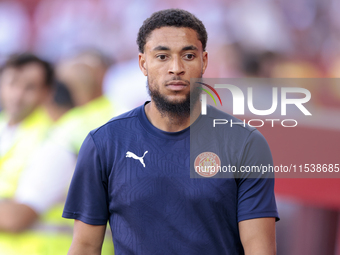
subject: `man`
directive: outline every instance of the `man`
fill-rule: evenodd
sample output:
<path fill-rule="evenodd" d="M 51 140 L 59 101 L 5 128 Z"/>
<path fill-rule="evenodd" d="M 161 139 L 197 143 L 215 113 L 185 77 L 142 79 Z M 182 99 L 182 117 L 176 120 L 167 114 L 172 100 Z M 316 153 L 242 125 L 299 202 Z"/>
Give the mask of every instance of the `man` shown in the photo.
<path fill-rule="evenodd" d="M 110 63 L 102 53 L 94 49 L 84 49 L 62 60 L 58 65 L 56 69 L 56 75 L 58 79 L 65 83 L 71 94 L 73 100 L 76 107 L 63 116 L 57 124 L 58 125 L 50 140 L 61 147 L 62 149 L 70 152 L 74 155 L 78 155 L 81 145 L 89 131 L 107 122 L 114 115 L 115 107 L 103 93 L 103 82 L 105 74 Z"/>
<path fill-rule="evenodd" d="M 205 128 L 204 119 L 199 117 L 200 107 L 198 93 L 190 103 L 190 93 L 196 93 L 195 88 L 190 86 L 190 78 L 201 78 L 207 67 L 208 55 L 206 51 L 207 34 L 201 21 L 187 11 L 175 9 L 158 11 L 145 21 L 139 31 L 137 42 L 139 47 L 139 64 L 143 74 L 147 76 L 151 102 L 113 119 L 103 126 L 91 132 L 87 137 L 82 146 L 64 210 L 63 217 L 75 219 L 74 235 L 69 254 L 100 254 L 106 222 L 110 222 L 116 254 L 262 254 L 275 254 L 275 220 L 278 216 L 273 191 L 274 179 L 236 179 L 190 178 L 190 108 L 192 107 L 193 126 Z M 229 130 L 224 134 L 229 140 L 219 140 L 215 147 L 224 149 L 225 158 L 231 158 L 238 164 L 248 164 L 271 163 L 270 151 L 266 142 L 259 132 L 249 127 L 240 127 Z M 208 108 L 215 115 L 222 115 L 213 108 Z M 219 146 L 222 141 L 226 146 Z"/>
<path fill-rule="evenodd" d="M 25 239 L 8 249 L 11 254 L 57 255 L 66 254 L 72 240 L 72 223 L 60 217 L 65 200 L 67 191 L 74 169 L 77 156 L 81 145 L 89 131 L 107 122 L 114 114 L 112 105 L 102 92 L 102 82 L 107 66 L 103 58 L 99 52 L 86 50 L 62 60 L 56 67 L 56 77 L 63 82 L 70 92 L 73 101 L 76 107 L 70 110 L 58 119 L 49 135 L 30 161 L 28 166 L 23 172 L 19 182 L 16 194 L 20 201 L 31 206 L 39 217 L 39 221 L 28 231 L 19 236 L 27 236 L 27 232 L 31 232 L 31 237 L 34 233 L 34 241 L 28 242 L 33 239 Z M 103 248 L 104 254 L 112 254 L 114 249 L 111 242 Z M 12 240 L 14 245 L 18 239 L 19 235 Z M 28 252 L 26 247 L 31 247 L 34 251 Z M 3 254 L 1 248 L 2 243 L 0 238 L 0 253 Z M 20 245 L 25 252 L 18 251 Z"/>
<path fill-rule="evenodd" d="M 28 204 L 23 202 L 16 194 L 19 180 L 23 170 L 27 165 L 33 154 L 47 134 L 52 122 L 45 110 L 41 108 L 50 92 L 53 81 L 53 70 L 49 63 L 42 60 L 31 54 L 19 54 L 10 57 L 1 70 L 0 75 L 0 88 L 2 111 L 0 117 L 0 254 L 7 254 L 5 251 L 7 247 L 4 243 L 6 239 L 10 239 L 11 233 L 16 233 L 24 230 L 31 226 L 38 217 L 37 212 Z M 19 244 L 18 238 L 15 245 Z"/>
<path fill-rule="evenodd" d="M 40 107 L 43 103 L 49 92 L 52 83 L 53 73 L 51 66 L 47 63 L 30 54 L 22 54 L 10 57 L 1 70 L 0 89 L 2 108 L 0 126 L 0 199 L 12 199 L 16 188 L 17 182 L 21 172 L 29 160 L 32 153 L 45 136 L 51 122 L 46 112 Z M 31 209 L 24 205 L 18 204 L 12 200 L 6 201 L 0 200 L 0 231 L 8 231 L 15 232 L 20 230 L 30 224 L 36 218 L 36 214 Z M 17 216 L 22 214 L 26 216 L 20 220 L 16 219 Z M 8 214 L 8 217 L 2 217 L 4 214 Z"/>

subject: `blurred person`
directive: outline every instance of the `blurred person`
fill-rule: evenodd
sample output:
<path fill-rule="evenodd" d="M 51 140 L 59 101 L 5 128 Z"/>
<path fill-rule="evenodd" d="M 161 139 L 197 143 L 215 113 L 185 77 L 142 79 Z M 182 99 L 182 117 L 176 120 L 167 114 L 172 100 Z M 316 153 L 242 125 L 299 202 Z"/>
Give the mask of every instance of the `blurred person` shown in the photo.
<path fill-rule="evenodd" d="M 323 75 L 319 68 L 313 63 L 309 61 L 301 60 L 293 58 L 289 59 L 283 59 L 278 63 L 275 66 L 272 71 L 272 77 L 275 78 L 323 78 Z"/>
<path fill-rule="evenodd" d="M 340 55 L 335 55 L 332 60 L 330 66 L 328 70 L 328 77 L 333 78 L 339 78 L 340 76 Z M 328 99 L 334 99 L 330 101 L 337 101 L 333 103 L 339 108 L 340 102 L 340 88 L 339 83 L 338 85 L 336 81 L 339 79 L 334 79 L 335 86 L 331 86 L 330 89 L 329 94 L 331 94 Z"/>
<path fill-rule="evenodd" d="M 243 51 L 241 55 L 241 69 L 245 76 L 251 78 L 256 78 L 254 77 L 263 78 L 271 78 L 276 67 L 280 62 L 280 56 L 277 54 L 273 52 L 268 51 L 262 52 L 251 52 Z"/>
<path fill-rule="evenodd" d="M 58 126 L 55 130 L 50 140 L 76 155 L 78 154 L 80 147 L 88 132 L 92 129 L 103 124 L 111 118 L 115 112 L 115 107 L 111 101 L 103 94 L 103 81 L 108 68 L 111 63 L 109 59 L 102 53 L 95 49 L 83 49 L 77 53 L 61 61 L 57 67 L 56 71 L 58 79 L 66 85 L 71 94 L 72 99 L 76 107 L 63 116 L 58 122 Z"/>
<path fill-rule="evenodd" d="M 0 86 L 1 102 L 3 109 L 0 115 L 0 254 L 14 254 L 9 247 L 20 244 L 19 234 L 12 234 L 23 231 L 31 226 L 35 222 L 38 217 L 38 213 L 30 204 L 26 203 L 18 196 L 17 191 L 22 174 L 38 147 L 46 137 L 52 121 L 43 106 L 50 93 L 53 82 L 53 69 L 50 64 L 29 53 L 12 55 L 2 68 L 0 74 Z M 26 253 L 21 250 L 22 254 Z"/>
<path fill-rule="evenodd" d="M 59 81 L 55 81 L 53 92 L 45 105 L 45 107 L 49 115 L 54 122 L 56 122 L 67 112 L 74 107 L 74 103 L 71 97 L 71 96 L 70 92 L 65 84 Z"/>
<path fill-rule="evenodd" d="M 9 197 L 11 197 L 15 184 L 3 178 L 11 176 L 15 171 L 18 175 L 29 158 L 30 153 L 37 147 L 38 143 L 45 135 L 46 131 L 51 124 L 51 120 L 42 106 L 51 90 L 53 75 L 53 69 L 49 64 L 30 54 L 12 55 L 1 70 L 0 88 L 1 102 L 3 110 L 0 117 L 0 155 L 1 159 L 0 167 L 2 175 L 0 189 L 3 198 L 5 193 Z M 21 159 L 18 160 L 17 155 Z"/>
<path fill-rule="evenodd" d="M 190 13 L 179 9 L 169 9 L 156 12 L 146 19 L 139 31 L 137 39 L 139 50 L 139 67 L 148 80 L 148 85 L 151 101 L 143 105 L 113 119 L 104 125 L 90 132 L 82 145 L 62 217 L 74 219 L 74 234 L 69 254 L 100 254 L 107 222 L 109 221 L 116 254 L 275 254 L 275 221 L 278 217 L 274 193 L 274 180 L 267 178 L 248 178 L 245 174 L 239 179 L 229 178 L 225 179 L 211 178 L 200 179 L 190 178 L 190 127 L 207 131 L 207 118 L 200 116 L 199 95 L 189 81 L 192 77 L 202 77 L 207 67 L 208 55 L 206 50 L 207 34 L 203 23 Z M 222 139 L 214 137 L 212 142 L 208 144 L 210 149 L 226 157 L 225 160 L 235 159 L 235 165 L 248 165 L 273 164 L 269 147 L 262 135 L 254 128 L 237 126 L 222 133 Z M 237 119 L 210 106 L 208 112 L 217 117 Z M 190 92 L 195 95 L 194 99 L 190 100 Z M 191 125 L 190 116 L 196 122 Z M 192 117 L 189 110 L 193 110 Z"/>
<path fill-rule="evenodd" d="M 29 165 L 24 171 L 17 193 L 21 200 L 30 205 L 40 215 L 40 219 L 35 225 L 45 236 L 31 245 L 32 254 L 47 255 L 66 254 L 72 240 L 72 224 L 61 217 L 62 209 L 65 201 L 67 189 L 74 169 L 79 149 L 85 137 L 89 131 L 106 122 L 114 115 L 112 103 L 102 94 L 102 84 L 108 63 L 105 58 L 98 50 L 86 50 L 64 59 L 56 66 L 56 76 L 59 82 L 65 85 L 71 96 L 71 100 L 61 102 L 66 106 L 73 102 L 76 107 L 63 114 L 55 123 L 53 129 L 46 140 L 32 158 Z M 112 244 L 104 245 L 103 254 L 112 254 L 113 250 Z M 23 243 L 23 247 L 29 246 Z M 59 112 L 53 113 L 57 116 Z"/>
<path fill-rule="evenodd" d="M 246 77 L 261 77 L 260 73 L 261 71 L 261 67 L 260 58 L 259 54 L 244 53 L 242 57 L 242 69 Z"/>

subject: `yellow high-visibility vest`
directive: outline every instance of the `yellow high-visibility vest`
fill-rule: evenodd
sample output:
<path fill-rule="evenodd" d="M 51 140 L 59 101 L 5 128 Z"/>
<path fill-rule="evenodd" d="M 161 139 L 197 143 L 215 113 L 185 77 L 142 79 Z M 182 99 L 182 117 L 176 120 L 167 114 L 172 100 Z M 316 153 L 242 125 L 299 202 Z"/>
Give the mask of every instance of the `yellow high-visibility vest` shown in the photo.
<path fill-rule="evenodd" d="M 63 208 L 63 204 L 56 206 L 45 215 L 42 216 L 41 219 L 28 230 L 17 234 L 0 232 L 0 254 L 3 255 L 66 255 L 72 243 L 73 225 L 73 221 L 61 218 L 61 213 Z M 104 240 L 102 251 L 102 255 L 114 255 L 114 250 L 112 241 L 109 237 Z"/>
<path fill-rule="evenodd" d="M 67 254 L 72 241 L 72 234 L 74 221 L 62 218 L 61 216 L 64 204 L 62 203 L 55 206 L 45 214 L 40 216 L 40 220 L 28 230 L 18 234 L 4 233 L 0 233 L 0 254 L 3 255 L 62 255 Z M 106 97 L 101 97 L 81 107 L 74 108 L 64 115 L 56 124 L 50 138 L 57 142 L 66 149 L 78 155 L 80 147 L 88 132 L 97 127 L 103 124 L 113 117 L 113 109 L 112 105 Z M 21 171 L 12 172 L 11 177 L 7 177 L 8 187 L 1 192 L 1 168 L 0 171 L 0 198 L 5 197 L 9 198 L 13 197 L 18 184 L 18 180 L 20 177 Z M 108 234 L 108 238 L 105 238 L 102 250 L 102 255 L 110 255 L 114 254 L 112 240 Z M 38 124 L 37 119 L 28 126 L 33 127 Z M 8 160 L 13 156 L 9 153 Z M 22 161 L 18 157 L 17 161 Z"/>
<path fill-rule="evenodd" d="M 83 106 L 75 108 L 69 111 L 58 120 L 57 126 L 50 138 L 55 143 L 61 146 L 74 154 L 78 154 L 81 146 L 88 133 L 92 130 L 104 124 L 111 119 L 114 115 L 114 107 L 110 101 L 104 95 L 93 100 L 87 104 Z"/>
<path fill-rule="evenodd" d="M 0 199 L 8 198 L 12 198 L 16 190 L 17 184 L 22 171 L 27 165 L 33 154 L 46 136 L 49 129 L 51 127 L 52 121 L 44 110 L 39 108 L 32 113 L 20 123 L 12 146 L 0 159 Z M 6 117 L 4 113 L 1 113 L 0 122 L 0 126 L 7 125 Z"/>

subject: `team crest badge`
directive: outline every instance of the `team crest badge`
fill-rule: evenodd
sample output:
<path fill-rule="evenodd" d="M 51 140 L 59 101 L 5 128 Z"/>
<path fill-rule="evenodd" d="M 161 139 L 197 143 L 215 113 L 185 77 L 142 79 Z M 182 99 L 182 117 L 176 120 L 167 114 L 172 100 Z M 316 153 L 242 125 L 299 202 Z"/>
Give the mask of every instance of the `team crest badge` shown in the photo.
<path fill-rule="evenodd" d="M 195 160 L 194 163 L 195 172 L 204 177 L 212 177 L 214 176 L 220 171 L 221 167 L 221 161 L 217 154 L 216 154 L 212 152 L 203 152 L 198 155 Z"/>

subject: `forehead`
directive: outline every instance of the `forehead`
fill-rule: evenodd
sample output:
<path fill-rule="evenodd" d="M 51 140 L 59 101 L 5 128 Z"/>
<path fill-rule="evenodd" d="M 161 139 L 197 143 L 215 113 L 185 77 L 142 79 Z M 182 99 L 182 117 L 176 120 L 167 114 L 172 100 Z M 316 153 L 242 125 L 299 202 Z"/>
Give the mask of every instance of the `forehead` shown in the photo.
<path fill-rule="evenodd" d="M 40 64 L 36 63 L 32 63 L 25 65 L 18 70 L 20 70 L 20 74 L 26 78 L 37 79 L 44 79 L 44 70 L 42 66 Z"/>
<path fill-rule="evenodd" d="M 0 76 L 0 82 L 3 83 L 19 82 L 24 83 L 30 82 L 34 84 L 39 83 L 43 83 L 45 78 L 44 74 L 45 75 L 43 67 L 39 64 L 35 63 L 29 63 L 31 64 L 27 64 L 20 67 L 6 67 L 2 72 Z"/>
<path fill-rule="evenodd" d="M 181 49 L 183 47 L 190 45 L 197 46 L 195 47 L 202 51 L 202 44 L 198 38 L 197 32 L 191 28 L 187 28 L 179 27 L 181 28 L 173 27 L 161 27 L 163 28 L 158 28 L 152 31 L 150 35 L 148 36 L 145 47 L 145 51 L 152 51 L 155 47 L 159 46 L 163 46 L 167 47 L 171 50 Z"/>

